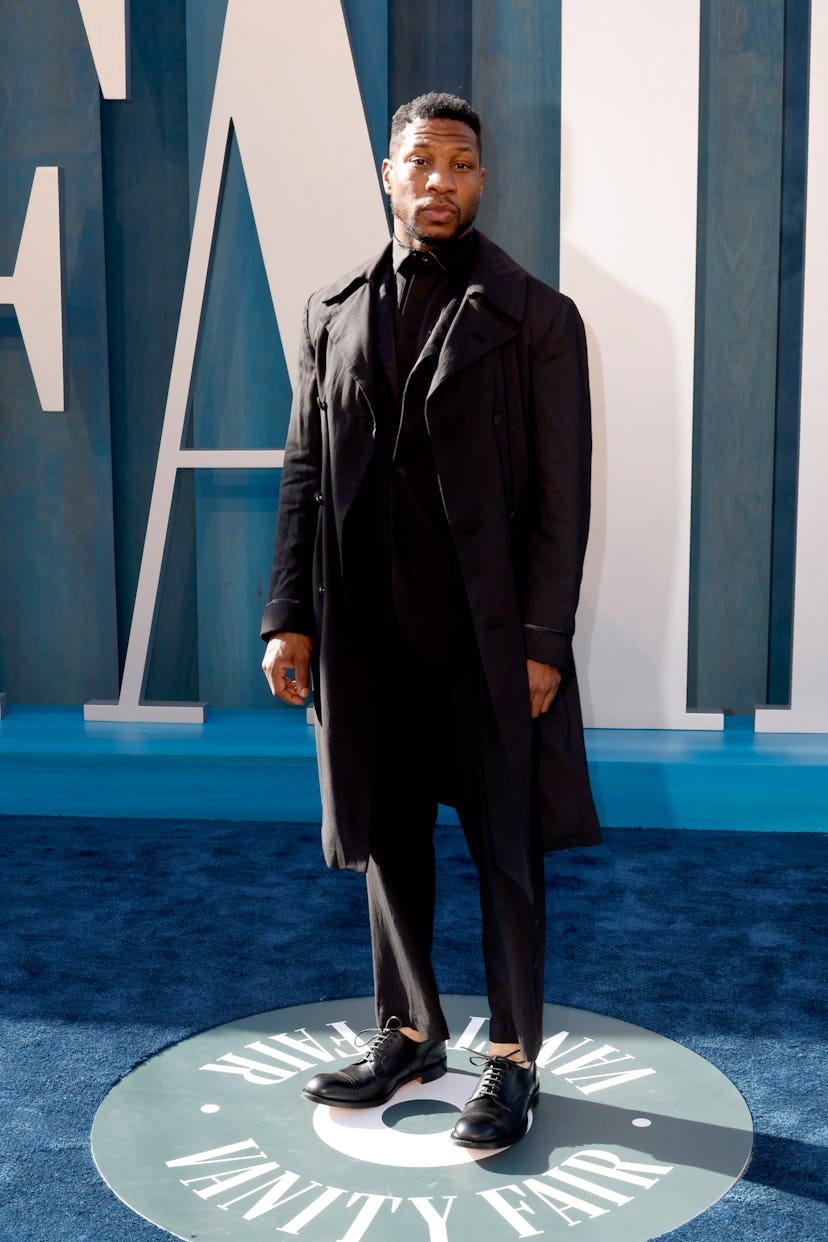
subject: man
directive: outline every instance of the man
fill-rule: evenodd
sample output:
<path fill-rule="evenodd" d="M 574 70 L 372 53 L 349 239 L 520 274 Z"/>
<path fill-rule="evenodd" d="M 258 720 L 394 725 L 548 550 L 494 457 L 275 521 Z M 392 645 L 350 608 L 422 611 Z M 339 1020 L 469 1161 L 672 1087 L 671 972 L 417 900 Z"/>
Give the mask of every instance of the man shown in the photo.
<path fill-rule="evenodd" d="M 431 92 L 397 110 L 382 174 L 394 218 L 394 240 L 380 256 L 309 298 L 282 480 L 270 594 L 261 629 L 268 644 L 262 666 L 275 696 L 302 705 L 313 675 L 325 853 L 329 865 L 366 871 L 379 1034 L 362 1060 L 338 1073 L 317 1075 L 304 1090 L 309 1099 L 353 1109 L 383 1103 L 407 1080 L 428 1081 L 445 1072 L 447 1030 L 431 965 L 434 886 L 433 832 L 438 800 L 455 806 L 479 875 L 492 1044 L 478 1086 L 453 1130 L 454 1142 L 476 1148 L 504 1147 L 522 1137 L 538 1097 L 537 1055 L 542 1035 L 544 920 L 543 849 L 597 843 L 600 834 L 589 788 L 571 643 L 589 518 L 590 429 L 586 350 L 581 321 L 572 302 L 532 277 L 472 226 L 483 189 L 479 117 L 464 100 Z"/>

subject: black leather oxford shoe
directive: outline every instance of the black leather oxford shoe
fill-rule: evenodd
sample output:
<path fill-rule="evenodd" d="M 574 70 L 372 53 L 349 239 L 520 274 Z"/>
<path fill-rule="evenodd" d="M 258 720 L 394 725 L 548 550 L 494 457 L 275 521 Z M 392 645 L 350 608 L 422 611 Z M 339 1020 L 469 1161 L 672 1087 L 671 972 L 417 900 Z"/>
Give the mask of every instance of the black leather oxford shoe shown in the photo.
<path fill-rule="evenodd" d="M 537 1068 L 535 1062 L 526 1067 L 503 1057 L 488 1057 L 477 1087 L 471 1096 L 450 1136 L 457 1145 L 475 1148 L 500 1148 L 510 1146 L 524 1135 L 528 1127 L 528 1113 L 536 1106 L 539 1096 L 539 1084 Z"/>
<path fill-rule="evenodd" d="M 445 1040 L 414 1041 L 402 1033 L 398 1019 L 392 1017 L 371 1043 L 362 1059 L 340 1071 L 315 1075 L 303 1089 L 303 1095 L 311 1101 L 342 1108 L 368 1108 L 384 1103 L 405 1083 L 417 1079 L 425 1083 L 435 1080 L 445 1073 L 447 1064 Z"/>

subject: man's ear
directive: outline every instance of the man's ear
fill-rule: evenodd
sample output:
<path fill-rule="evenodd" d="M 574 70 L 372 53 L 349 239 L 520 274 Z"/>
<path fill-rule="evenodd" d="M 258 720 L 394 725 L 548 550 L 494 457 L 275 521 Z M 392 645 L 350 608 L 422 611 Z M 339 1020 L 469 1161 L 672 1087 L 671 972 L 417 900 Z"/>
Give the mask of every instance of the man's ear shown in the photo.
<path fill-rule="evenodd" d="M 381 168 L 382 183 L 386 194 L 390 196 L 391 192 L 391 179 L 393 172 L 393 164 L 390 158 L 385 158 L 382 163 Z"/>

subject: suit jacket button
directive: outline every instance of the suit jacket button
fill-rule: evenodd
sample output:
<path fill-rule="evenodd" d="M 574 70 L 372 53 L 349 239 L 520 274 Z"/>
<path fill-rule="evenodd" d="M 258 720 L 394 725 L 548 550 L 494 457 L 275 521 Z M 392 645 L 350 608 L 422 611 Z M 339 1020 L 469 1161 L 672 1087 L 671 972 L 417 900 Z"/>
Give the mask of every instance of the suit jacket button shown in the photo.
<path fill-rule="evenodd" d="M 493 424 L 495 428 L 499 427 L 502 423 L 503 419 L 502 414 L 498 413 L 493 416 Z"/>
<path fill-rule="evenodd" d="M 398 466 L 394 468 L 394 475 L 400 479 L 404 481 L 407 477 L 407 470 L 402 466 Z"/>

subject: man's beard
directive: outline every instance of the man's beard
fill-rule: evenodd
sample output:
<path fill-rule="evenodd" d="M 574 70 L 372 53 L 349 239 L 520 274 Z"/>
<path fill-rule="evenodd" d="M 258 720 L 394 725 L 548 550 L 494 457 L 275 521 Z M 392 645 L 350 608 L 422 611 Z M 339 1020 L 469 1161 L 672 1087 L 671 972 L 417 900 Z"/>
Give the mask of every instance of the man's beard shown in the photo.
<path fill-rule="evenodd" d="M 392 198 L 391 202 L 392 214 L 396 220 L 399 220 L 407 235 L 414 241 L 425 243 L 435 248 L 451 243 L 466 233 L 471 227 L 476 217 L 476 209 L 466 216 L 458 212 L 454 230 L 451 234 L 434 237 L 428 231 L 418 228 L 416 221 L 416 213 L 412 223 L 399 213 Z"/>

